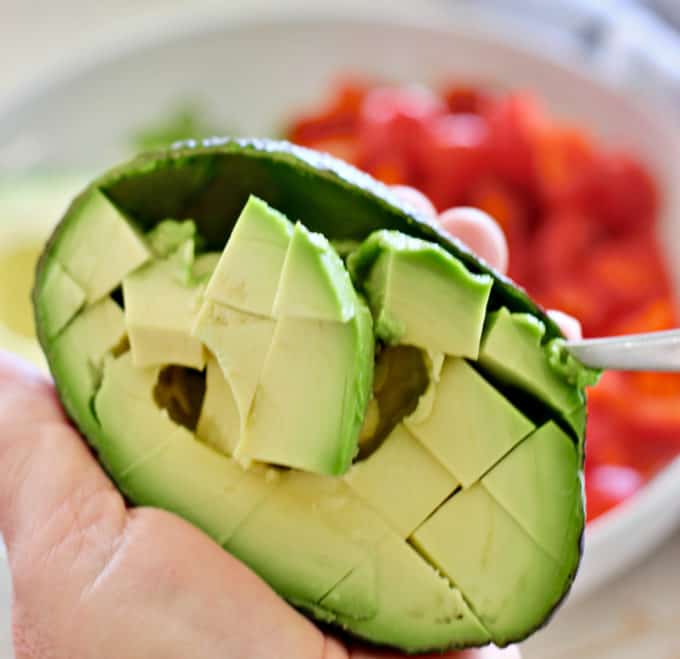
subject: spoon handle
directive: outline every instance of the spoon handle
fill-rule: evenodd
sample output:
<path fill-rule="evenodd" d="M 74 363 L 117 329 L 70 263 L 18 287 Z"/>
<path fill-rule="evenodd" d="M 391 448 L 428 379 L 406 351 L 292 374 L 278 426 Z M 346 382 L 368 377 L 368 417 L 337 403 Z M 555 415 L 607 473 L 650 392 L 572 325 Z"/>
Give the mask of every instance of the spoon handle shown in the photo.
<path fill-rule="evenodd" d="M 568 342 L 567 347 L 574 356 L 587 366 L 612 370 L 680 372 L 680 329 L 624 336 L 590 339 Z"/>

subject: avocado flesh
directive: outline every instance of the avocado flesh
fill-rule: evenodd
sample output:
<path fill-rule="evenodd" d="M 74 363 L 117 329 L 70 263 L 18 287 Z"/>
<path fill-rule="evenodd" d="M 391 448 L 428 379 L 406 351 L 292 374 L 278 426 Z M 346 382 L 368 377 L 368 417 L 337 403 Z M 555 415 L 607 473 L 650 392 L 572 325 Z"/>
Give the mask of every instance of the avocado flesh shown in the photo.
<path fill-rule="evenodd" d="M 349 258 L 348 265 L 358 287 L 365 292 L 376 320 L 376 335 L 391 344 L 413 345 L 435 352 L 476 359 L 488 300 L 493 280 L 488 275 L 473 275 L 458 261 L 439 246 L 395 232 L 379 231 L 370 236 Z"/>
<path fill-rule="evenodd" d="M 121 282 L 124 276 L 150 259 L 150 250 L 136 229 L 119 210 L 101 191 L 94 189 L 79 199 L 77 207 L 71 209 L 73 220 L 58 236 L 57 260 L 73 279 L 85 292 L 86 302 L 92 303 L 111 293 Z"/>
<path fill-rule="evenodd" d="M 383 515 L 401 537 L 406 538 L 448 497 L 459 487 L 459 482 L 402 424 L 398 424 L 377 450 L 367 458 L 355 464 L 345 478 L 352 489 Z"/>
<path fill-rule="evenodd" d="M 455 637 L 457 646 L 464 647 L 485 645 L 493 638 L 471 610 L 458 590 L 421 558 L 413 548 L 394 533 L 389 533 L 381 542 L 371 558 L 354 571 L 321 601 L 321 606 L 336 613 L 336 622 L 369 641 L 380 642 L 388 635 L 392 643 L 410 652 L 418 652 L 424 647 L 447 647 Z M 355 619 L 356 602 L 372 586 L 377 595 L 375 606 L 378 612 L 375 616 Z"/>
<path fill-rule="evenodd" d="M 126 324 L 134 365 L 138 367 L 145 367 L 170 363 L 202 370 L 205 364 L 204 350 L 201 341 L 192 335 L 193 318 L 199 306 L 202 286 L 182 280 L 182 252 L 188 252 L 193 263 L 194 242 L 191 238 L 166 258 L 155 260 L 127 275 L 122 282 Z"/>
<path fill-rule="evenodd" d="M 258 198 L 251 195 L 241 212 L 206 290 L 206 299 L 241 311 L 271 317 L 281 274 L 291 238 L 292 228 L 287 218 Z"/>
<path fill-rule="evenodd" d="M 490 314 L 485 328 L 479 357 L 479 365 L 487 372 L 504 384 L 517 388 L 534 396 L 562 417 L 571 427 L 579 437 L 583 435 L 585 428 L 585 400 L 582 390 L 572 385 L 557 371 L 550 364 L 543 343 L 546 332 L 545 326 L 538 318 L 525 314 L 513 314 L 504 308 Z"/>
<path fill-rule="evenodd" d="M 496 644 L 504 645 L 514 640 L 516 629 L 531 626 L 536 619 L 542 619 L 558 602 L 570 575 L 533 541 L 480 483 L 454 496 L 435 513 L 413 536 L 413 544 L 438 567 L 462 592 Z"/>
<path fill-rule="evenodd" d="M 534 429 L 533 424 L 475 371 L 466 361 L 458 358 L 448 358 L 444 364 L 439 382 L 434 389 L 434 400 L 429 401 L 430 410 L 426 415 L 418 410 L 405 421 L 407 427 L 456 477 L 465 488 L 476 482 Z"/>
<path fill-rule="evenodd" d="M 240 433 L 232 454 L 245 465 L 259 461 L 325 474 L 338 475 L 346 472 L 356 452 L 357 437 L 368 399 L 373 365 L 372 317 L 357 295 L 342 261 L 324 237 L 310 232 L 298 222 L 294 227 L 285 217 L 252 195 L 240 215 L 205 292 L 205 299 L 192 331 L 215 355 L 232 390 L 240 416 Z"/>
<path fill-rule="evenodd" d="M 578 471 L 579 457 L 573 442 L 554 422 L 549 422 L 533 433 L 481 480 L 483 486 L 514 518 L 523 529 L 556 561 L 575 561 L 578 541 L 579 524 L 564 524 L 563 520 L 573 518 L 578 519 L 581 514 L 579 508 L 583 483 Z"/>
<path fill-rule="evenodd" d="M 401 396 L 398 382 L 387 376 L 381 399 L 406 400 L 394 406 L 384 433 L 343 477 L 252 464 L 247 470 L 233 456 L 241 440 L 242 421 L 236 393 L 214 347 L 206 346 L 205 391 L 194 432 L 174 421 L 153 397 L 163 370 L 173 364 L 137 368 L 126 345 L 125 313 L 107 294 L 97 302 L 86 301 L 53 337 L 39 321 L 38 329 L 65 407 L 95 448 L 114 480 L 135 504 L 160 506 L 185 517 L 254 569 L 291 602 L 321 620 L 336 623 L 361 638 L 414 652 L 521 640 L 544 621 L 568 589 L 578 563 L 583 508 L 580 489 L 570 485 L 580 477 L 581 447 L 572 441 L 577 461 L 539 454 L 530 444 L 535 420 L 515 399 L 488 394 L 500 380 L 480 366 L 428 346 L 395 345 L 385 350 L 421 352 L 427 381 L 423 382 L 419 365 L 412 396 Z M 545 323 L 547 338 L 555 337 L 555 328 L 519 290 L 490 272 L 462 249 L 405 211 L 378 186 L 331 161 L 279 145 L 231 142 L 147 157 L 109 173 L 93 185 L 121 209 L 118 218 L 144 233 L 169 217 L 193 219 L 209 253 L 195 257 L 192 272 L 205 262 L 203 285 L 207 286 L 222 257 L 217 257 L 250 194 L 257 194 L 310 232 L 322 231 L 328 239 L 364 240 L 375 229 L 400 229 L 416 237 L 429 239 L 460 259 L 472 274 L 494 276 L 488 308 L 508 307 L 510 313 L 533 313 Z M 493 450 L 478 450 L 483 442 L 469 443 L 474 465 L 465 482 L 430 448 L 442 441 L 431 433 L 421 439 L 414 429 L 445 417 L 446 399 L 448 368 L 463 363 L 485 385 L 481 400 L 460 407 L 453 428 L 440 427 L 447 439 L 455 435 L 455 423 L 485 425 L 493 419 L 485 403 L 499 406 L 521 430 L 504 439 L 507 429 L 498 425 L 484 440 Z M 401 467 L 402 454 L 424 471 L 419 488 L 410 488 L 415 510 L 403 521 L 384 505 L 394 481 L 353 487 L 351 474 L 365 465 L 375 470 L 377 481 L 392 463 Z M 275 306 L 288 251 L 283 256 L 269 316 L 262 316 L 204 297 L 201 312 L 261 317 L 272 322 L 272 335 L 254 364 L 253 401 L 279 324 L 306 321 L 312 326 L 342 321 L 303 317 L 291 306 Z M 34 299 L 38 319 L 46 313 L 70 315 L 68 294 L 43 292 L 50 261 L 55 261 L 78 283 L 60 251 L 60 235 L 85 219 L 78 200 L 48 247 L 39 271 Z M 556 472 L 555 483 L 568 483 L 575 502 L 570 513 L 566 500 L 539 507 L 526 499 L 534 487 L 546 498 L 557 494 L 536 478 L 529 463 L 536 458 Z M 337 401 L 361 427 L 373 378 L 372 367 L 357 370 L 354 387 L 343 387 L 345 398 Z M 354 329 L 354 359 L 371 365 L 375 343 L 369 311 L 359 303 L 351 322 L 363 314 L 366 320 Z M 145 258 L 136 266 L 105 278 L 111 292 L 141 265 L 168 257 L 147 241 Z M 501 539 L 490 548 L 496 557 L 491 568 L 479 564 L 480 544 L 493 524 Z M 283 366 L 272 370 L 287 389 L 312 390 L 296 380 L 305 370 L 290 362 L 286 381 Z M 397 428 L 409 434 L 410 446 L 390 458 L 390 439 Z M 559 516 L 566 531 L 560 557 L 552 522 L 545 515 Z M 550 432 L 558 456 L 569 447 L 564 435 Z M 334 295 L 322 313 L 342 313 L 341 295 Z M 238 340 L 248 354 L 251 331 Z M 427 297 L 427 289 L 413 288 L 412 293 Z M 303 419 L 301 429 L 319 421 Z M 319 413 L 309 404 L 305 416 Z M 446 483 L 431 490 L 429 481 Z M 523 479 L 516 492 L 509 485 Z M 304 265 L 322 262 L 311 258 Z"/>
<path fill-rule="evenodd" d="M 350 572 L 369 557 L 378 543 L 389 531 L 387 524 L 355 495 L 341 479 L 309 473 L 291 471 L 281 475 L 275 494 L 264 501 L 238 529 L 226 545 L 227 549 L 246 563 L 266 580 L 274 589 L 297 602 L 316 603 Z M 364 598 L 374 599 L 376 595 L 372 587 L 364 593 Z M 272 551 L 281 558 L 277 561 L 271 562 Z"/>
<path fill-rule="evenodd" d="M 299 222 L 294 226 L 293 234 L 283 267 L 281 280 L 274 303 L 274 315 L 278 317 L 294 317 L 325 321 L 333 321 L 344 323 L 352 319 L 356 312 L 356 295 L 348 273 L 340 258 L 323 235 L 311 233 Z"/>
<path fill-rule="evenodd" d="M 206 370 L 206 384 L 205 395 L 197 424 L 196 433 L 198 439 L 206 443 L 225 455 L 232 456 L 240 437 L 240 415 L 232 389 L 216 359 L 210 354 L 207 359 Z"/>

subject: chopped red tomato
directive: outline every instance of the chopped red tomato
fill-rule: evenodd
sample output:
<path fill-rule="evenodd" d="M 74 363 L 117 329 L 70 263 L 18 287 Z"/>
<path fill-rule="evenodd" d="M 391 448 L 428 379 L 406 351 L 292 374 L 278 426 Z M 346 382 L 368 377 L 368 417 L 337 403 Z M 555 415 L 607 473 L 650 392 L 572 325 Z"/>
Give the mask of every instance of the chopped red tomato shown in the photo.
<path fill-rule="evenodd" d="M 443 96 L 449 111 L 454 114 L 461 113 L 465 113 L 482 114 L 489 106 L 493 102 L 490 94 L 482 89 L 471 86 L 454 84 L 448 87 L 445 91 Z"/>
<path fill-rule="evenodd" d="M 353 81 L 341 83 L 327 106 L 294 122 L 289 133 L 291 140 L 339 155 L 386 182 L 411 185 L 428 195 L 439 210 L 461 204 L 479 207 L 495 217 L 505 231 L 510 249 L 510 275 L 546 307 L 563 309 L 581 320 L 586 337 L 658 330 L 676 326 L 680 320 L 667 269 L 655 237 L 659 203 L 655 181 L 643 163 L 631 154 L 605 147 L 585 129 L 554 119 L 535 95 L 524 92 L 497 94 L 482 86 L 452 83 L 438 94 L 420 87 L 384 87 Z M 644 482 L 680 453 L 680 375 L 606 373 L 598 386 L 590 391 L 586 480 L 589 521 L 637 492 Z"/>

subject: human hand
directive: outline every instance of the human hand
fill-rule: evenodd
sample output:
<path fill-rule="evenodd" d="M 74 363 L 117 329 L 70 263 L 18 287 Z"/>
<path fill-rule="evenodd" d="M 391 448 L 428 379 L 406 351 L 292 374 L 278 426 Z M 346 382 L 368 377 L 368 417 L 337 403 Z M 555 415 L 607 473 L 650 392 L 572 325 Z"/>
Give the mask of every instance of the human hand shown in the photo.
<path fill-rule="evenodd" d="M 121 657 L 128 659 L 183 659 L 187 657 L 250 659 L 395 659 L 401 655 L 345 645 L 323 633 L 283 601 L 251 571 L 192 526 L 167 512 L 146 508 L 129 509 L 65 417 L 49 381 L 8 355 L 0 355 L 0 518 L 0 529 L 7 543 L 14 588 L 13 625 L 16 659 L 105 659 Z M 454 209 L 441 214 L 437 221 L 500 270 L 507 264 L 507 248 L 502 233 L 488 216 L 469 209 Z M 518 659 L 518 651 L 488 648 L 444 655 L 452 659 Z M 416 191 L 401 189 L 398 193 L 415 200 Z"/>

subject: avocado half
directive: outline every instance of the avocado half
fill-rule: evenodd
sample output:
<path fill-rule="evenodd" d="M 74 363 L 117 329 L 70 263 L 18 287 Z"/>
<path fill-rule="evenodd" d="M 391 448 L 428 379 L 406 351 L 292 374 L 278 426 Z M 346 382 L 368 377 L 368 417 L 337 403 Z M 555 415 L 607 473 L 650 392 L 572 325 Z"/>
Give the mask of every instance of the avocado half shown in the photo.
<path fill-rule="evenodd" d="M 359 638 L 411 652 L 517 642 L 542 625 L 568 592 L 580 560 L 584 518 L 582 477 L 585 422 L 584 370 L 565 354 L 558 328 L 524 292 L 396 198 L 383 185 L 338 160 L 287 143 L 262 140 L 211 139 L 147 154 L 105 173 L 75 199 L 49 241 L 39 263 L 33 297 L 38 335 L 64 406 L 118 487 L 133 504 L 158 506 L 183 516 L 254 570 L 294 606 Z"/>

